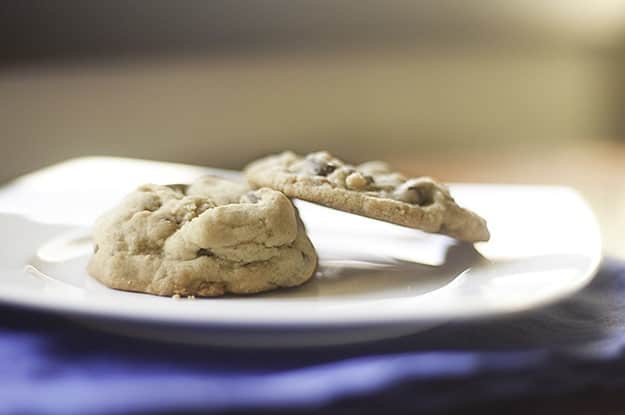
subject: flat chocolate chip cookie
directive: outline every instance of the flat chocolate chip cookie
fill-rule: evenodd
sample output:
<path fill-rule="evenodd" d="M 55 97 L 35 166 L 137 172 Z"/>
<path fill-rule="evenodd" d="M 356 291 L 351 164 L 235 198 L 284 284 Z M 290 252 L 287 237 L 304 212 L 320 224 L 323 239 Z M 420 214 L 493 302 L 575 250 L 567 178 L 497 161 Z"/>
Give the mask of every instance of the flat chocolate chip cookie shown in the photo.
<path fill-rule="evenodd" d="M 220 296 L 227 293 L 251 294 L 283 287 L 297 286 L 311 278 L 316 269 L 317 257 L 296 210 L 288 198 L 280 192 L 266 188 L 252 191 L 245 185 L 207 176 L 189 185 L 145 185 L 128 195 L 119 205 L 98 219 L 93 230 L 94 254 L 88 265 L 89 274 L 111 288 L 169 296 Z"/>
<path fill-rule="evenodd" d="M 298 198 L 333 208 L 433 233 L 440 233 L 468 242 L 487 241 L 490 236 L 485 220 L 475 213 L 458 205 L 450 194 L 447 187 L 427 177 L 407 178 L 399 173 L 393 171 L 383 162 L 368 162 L 353 167 L 325 152 L 316 152 L 303 157 L 290 152 L 285 152 L 255 161 L 246 167 L 245 172 L 249 183 L 255 187 L 269 187 L 280 191 L 288 196 Z"/>

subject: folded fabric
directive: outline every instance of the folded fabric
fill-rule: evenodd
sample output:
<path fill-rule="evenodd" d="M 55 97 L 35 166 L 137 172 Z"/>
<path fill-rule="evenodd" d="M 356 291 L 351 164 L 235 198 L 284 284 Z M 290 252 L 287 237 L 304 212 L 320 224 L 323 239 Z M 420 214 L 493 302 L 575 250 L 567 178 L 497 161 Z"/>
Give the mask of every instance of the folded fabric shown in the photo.
<path fill-rule="evenodd" d="M 592 283 L 578 294 L 557 304 L 538 310 L 497 320 L 447 324 L 412 336 L 381 342 L 329 348 L 279 350 L 249 350 L 165 344 L 107 334 L 83 327 L 63 318 L 6 306 L 0 308 L 0 413 L 95 414 L 174 412 L 201 412 L 243 410 L 340 410 L 353 407 L 389 410 L 393 413 L 432 409 L 451 409 L 486 400 L 527 398 L 566 394 L 591 386 L 613 386 L 625 382 L 625 358 L 622 351 L 625 340 L 625 263 L 607 259 Z"/>

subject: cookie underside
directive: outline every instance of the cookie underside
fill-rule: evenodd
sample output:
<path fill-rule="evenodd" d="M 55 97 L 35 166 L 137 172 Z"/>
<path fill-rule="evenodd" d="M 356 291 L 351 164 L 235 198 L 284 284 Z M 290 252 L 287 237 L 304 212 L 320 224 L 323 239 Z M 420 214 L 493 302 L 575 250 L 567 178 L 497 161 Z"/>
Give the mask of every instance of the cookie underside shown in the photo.
<path fill-rule="evenodd" d="M 344 188 L 336 185 L 327 179 L 326 175 L 302 174 L 289 171 L 289 166 L 296 162 L 300 162 L 304 159 L 291 153 L 284 153 L 276 156 L 270 156 L 252 163 L 246 169 L 246 176 L 252 187 L 269 187 L 280 191 L 291 197 L 297 198 L 340 210 L 428 232 L 445 234 L 460 240 L 472 242 L 487 241 L 490 236 L 485 220 L 472 211 L 458 206 L 445 187 L 427 178 L 433 184 L 435 193 L 427 198 L 427 203 L 421 205 L 393 199 L 372 191 L 361 191 Z"/>

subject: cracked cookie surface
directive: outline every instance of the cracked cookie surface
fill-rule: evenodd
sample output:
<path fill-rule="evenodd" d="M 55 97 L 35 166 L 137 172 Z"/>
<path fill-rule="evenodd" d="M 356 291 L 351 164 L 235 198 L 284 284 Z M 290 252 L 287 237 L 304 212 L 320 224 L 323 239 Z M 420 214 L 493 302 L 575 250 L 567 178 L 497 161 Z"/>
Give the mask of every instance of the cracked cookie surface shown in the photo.
<path fill-rule="evenodd" d="M 106 213 L 97 220 L 93 230 L 94 253 L 88 265 L 89 274 L 111 288 L 170 296 L 218 296 L 226 294 L 250 294 L 282 287 L 298 286 L 313 276 L 317 263 L 317 256 L 295 208 L 287 197 L 280 192 L 266 188 L 252 191 L 246 185 L 213 177 L 204 177 L 189 185 L 143 185 L 130 194 L 116 207 Z"/>
<path fill-rule="evenodd" d="M 326 152 L 311 153 L 303 157 L 287 151 L 283 153 L 266 157 L 253 162 L 246 167 L 245 172 L 248 182 L 254 187 L 269 187 L 280 191 L 287 195 L 341 210 L 433 233 L 440 233 L 468 242 L 487 241 L 490 236 L 485 220 L 475 213 L 458 205 L 451 195 L 447 187 L 428 177 L 408 178 L 397 172 L 392 171 L 385 163 L 377 161 L 368 162 L 355 166 L 349 165 Z"/>

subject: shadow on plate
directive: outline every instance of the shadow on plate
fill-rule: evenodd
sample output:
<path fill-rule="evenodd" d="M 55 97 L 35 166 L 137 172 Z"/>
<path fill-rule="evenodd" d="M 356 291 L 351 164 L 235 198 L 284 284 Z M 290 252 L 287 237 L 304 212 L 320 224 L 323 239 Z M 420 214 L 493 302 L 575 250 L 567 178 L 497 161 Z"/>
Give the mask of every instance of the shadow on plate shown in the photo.
<path fill-rule="evenodd" d="M 303 286 L 282 290 L 261 295 L 261 297 L 290 299 L 294 298 L 335 297 L 387 297 L 391 292 L 394 297 L 401 296 L 412 296 L 424 294 L 440 288 L 448 284 L 465 271 L 470 268 L 486 261 L 479 253 L 472 244 L 459 242 L 446 247 L 445 260 L 441 265 L 435 266 L 389 258 L 385 260 L 366 261 L 361 259 L 355 260 L 348 258 L 325 260 L 321 258 L 318 270 L 314 278 Z"/>

